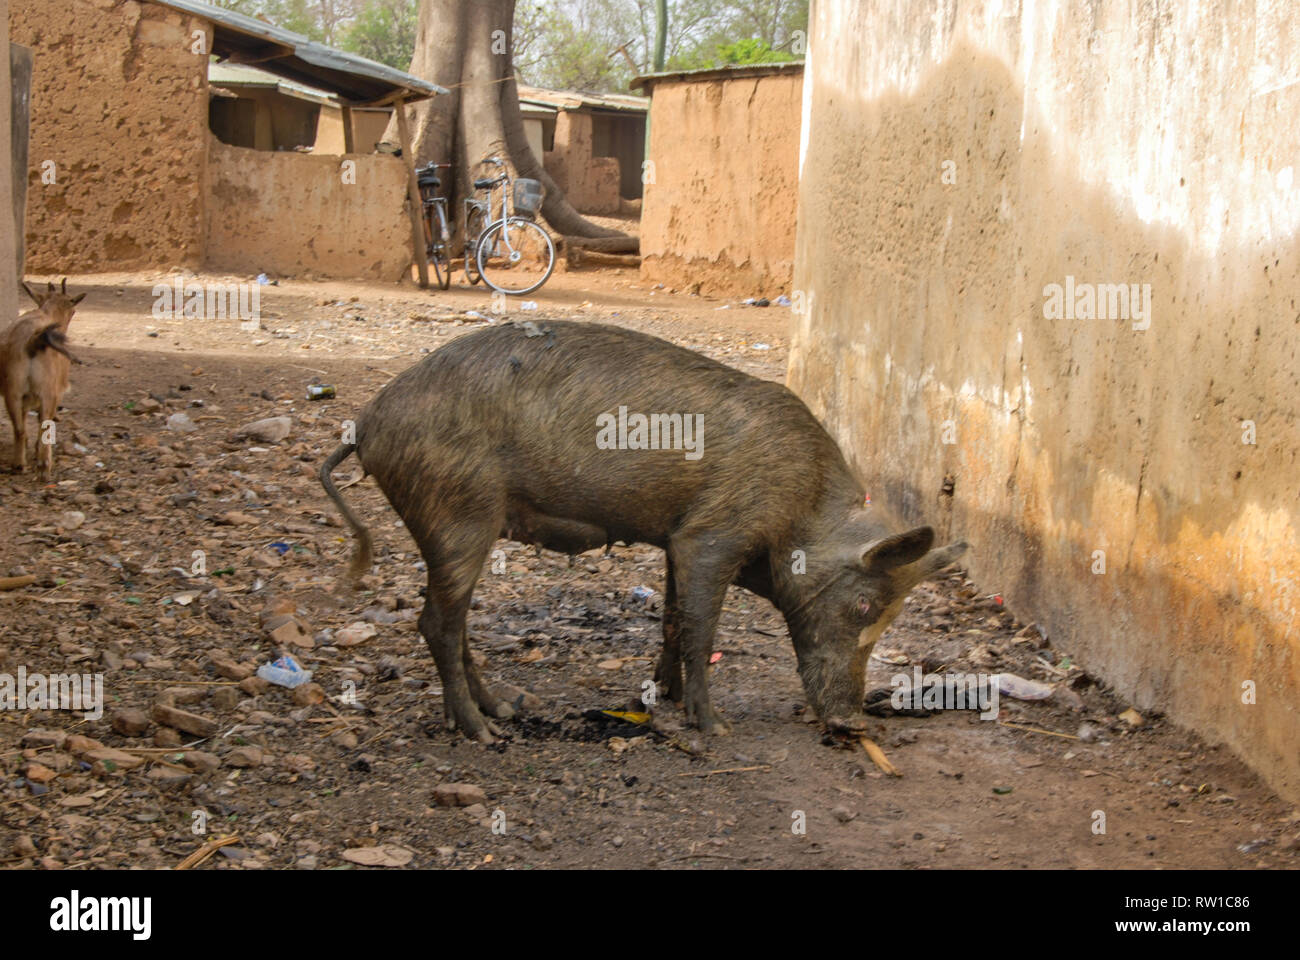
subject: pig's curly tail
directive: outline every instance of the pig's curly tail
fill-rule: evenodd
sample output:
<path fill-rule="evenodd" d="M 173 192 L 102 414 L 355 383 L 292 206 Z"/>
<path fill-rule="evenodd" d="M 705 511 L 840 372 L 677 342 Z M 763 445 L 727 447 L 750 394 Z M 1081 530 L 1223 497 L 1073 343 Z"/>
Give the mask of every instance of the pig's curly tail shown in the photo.
<path fill-rule="evenodd" d="M 356 451 L 356 444 L 349 443 L 340 446 L 326 458 L 319 472 L 320 481 L 326 492 L 352 530 L 357 542 L 348 575 L 351 580 L 356 581 L 371 568 L 373 556 L 373 548 L 371 535 L 368 529 L 355 515 L 342 498 L 332 479 L 332 473 L 337 466 Z"/>

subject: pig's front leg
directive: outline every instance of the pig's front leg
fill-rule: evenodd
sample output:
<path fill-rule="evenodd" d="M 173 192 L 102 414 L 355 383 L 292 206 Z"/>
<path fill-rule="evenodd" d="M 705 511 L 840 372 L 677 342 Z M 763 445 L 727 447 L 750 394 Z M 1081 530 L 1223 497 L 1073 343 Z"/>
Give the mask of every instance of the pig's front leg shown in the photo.
<path fill-rule="evenodd" d="M 708 687 L 708 669 L 717 624 L 727 589 L 739 569 L 742 551 L 731 538 L 709 532 L 673 536 L 668 548 L 672 554 L 678 603 L 682 657 L 685 669 L 685 708 L 687 721 L 708 734 L 727 734 L 731 730 L 711 705 Z"/>
<path fill-rule="evenodd" d="M 654 676 L 655 682 L 661 686 L 661 691 L 671 702 L 680 703 L 683 695 L 683 677 L 680 653 L 681 634 L 680 613 L 678 604 L 673 565 L 669 557 L 667 563 L 662 621 L 663 631 L 663 648 Z"/>

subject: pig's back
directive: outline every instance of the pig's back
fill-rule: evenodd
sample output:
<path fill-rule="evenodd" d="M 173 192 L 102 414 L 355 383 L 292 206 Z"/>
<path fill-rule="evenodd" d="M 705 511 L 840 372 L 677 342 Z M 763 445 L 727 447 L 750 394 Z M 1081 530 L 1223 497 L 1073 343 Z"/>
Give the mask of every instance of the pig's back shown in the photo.
<path fill-rule="evenodd" d="M 387 491 L 384 471 L 433 471 L 433 482 L 500 484 L 510 497 L 521 498 L 552 515 L 588 520 L 619 532 L 614 538 L 658 541 L 683 517 L 735 526 L 782 524 L 781 515 L 792 514 L 791 500 L 813 502 L 832 481 L 849 476 L 837 446 L 800 400 L 780 384 L 759 380 L 704 356 L 648 335 L 607 325 L 556 321 L 488 328 L 453 340 L 392 381 L 366 410 L 357 432 L 362 461 Z M 628 416 L 675 415 L 703 425 L 702 437 L 691 436 L 699 458 L 688 457 L 684 443 L 670 449 L 609 449 L 597 436 L 617 440 L 620 406 Z"/>

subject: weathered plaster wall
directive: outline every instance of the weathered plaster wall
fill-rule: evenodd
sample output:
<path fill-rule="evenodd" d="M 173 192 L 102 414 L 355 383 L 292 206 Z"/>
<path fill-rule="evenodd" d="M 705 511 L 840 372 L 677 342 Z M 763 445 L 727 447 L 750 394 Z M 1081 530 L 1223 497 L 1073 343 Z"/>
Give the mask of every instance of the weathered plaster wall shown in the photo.
<path fill-rule="evenodd" d="M 1300 355 L 1300 186 L 1292 166 L 1300 156 L 1300 25 L 1285 2 L 1148 5 L 1106 0 L 1085 4 L 880 0 L 818 2 L 813 5 L 800 156 L 802 172 L 795 286 L 813 305 L 795 318 L 789 380 L 847 447 L 877 500 L 972 541 L 971 574 L 1134 701 L 1230 745 L 1289 798 L 1300 798 Z M 1151 284 L 1151 326 L 1134 330 L 1131 319 L 1048 319 L 1043 289 L 1068 277 L 1089 284 Z M 1257 703 L 1242 703 L 1245 683 L 1255 684 Z M 1096 551 L 1105 551 L 1105 573 L 1094 573 Z"/>
<path fill-rule="evenodd" d="M 661 81 L 654 84 L 650 125 L 653 181 L 645 186 L 641 225 L 642 278 L 676 288 L 729 295 L 774 297 L 790 291 L 793 270 L 798 192 L 798 153 L 802 77 L 799 73 L 719 80 Z"/>
<path fill-rule="evenodd" d="M 10 62 L 7 9 L 9 0 L 0 0 L 0 217 L 9 218 L 14 191 L 12 185 L 10 115 L 11 107 Z M 0 232 L 0 282 L 0 322 L 7 326 L 18 313 L 17 267 L 14 231 L 6 221 Z"/>
<path fill-rule="evenodd" d="M 405 211 L 407 176 L 402 160 L 390 155 L 353 155 L 346 157 L 263 151 L 227 146 L 212 136 L 209 140 L 209 187 L 206 229 L 206 265 L 212 269 L 233 272 L 321 276 L 399 281 L 411 263 L 410 222 Z M 355 182 L 345 182 L 344 160 L 355 164 Z"/>
<path fill-rule="evenodd" d="M 192 31 L 206 27 L 206 22 L 151 3 L 119 0 L 10 0 L 9 23 L 12 40 L 35 48 L 28 185 L 27 269 L 36 273 L 79 272 L 152 266 L 197 265 L 202 259 L 202 190 L 207 124 L 206 57 L 192 52 Z"/>
<path fill-rule="evenodd" d="M 621 166 L 616 156 L 593 156 L 593 117 L 589 114 L 576 111 L 561 110 L 557 112 L 553 149 L 543 153 L 544 167 L 572 205 L 580 212 L 598 215 L 616 213 L 620 210 L 620 188 Z"/>

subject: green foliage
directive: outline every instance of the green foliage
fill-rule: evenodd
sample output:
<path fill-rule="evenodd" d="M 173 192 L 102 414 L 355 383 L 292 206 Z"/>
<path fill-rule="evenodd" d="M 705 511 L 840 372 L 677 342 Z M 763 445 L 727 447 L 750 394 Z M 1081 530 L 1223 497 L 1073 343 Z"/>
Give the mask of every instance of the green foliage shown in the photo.
<path fill-rule="evenodd" d="M 514 29 L 514 66 L 523 82 L 551 88 L 606 92 L 625 91 L 633 75 L 650 72 L 655 39 L 657 0 L 517 0 Z M 666 70 L 687 70 L 734 64 L 777 62 L 801 58 L 806 37 L 809 0 L 669 0 Z M 420 0 L 212 0 L 218 4 L 401 69 L 410 68 Z"/>
<path fill-rule="evenodd" d="M 343 49 L 402 70 L 407 70 L 412 62 L 418 18 L 418 0 L 372 0 L 342 32 L 339 45 Z"/>

